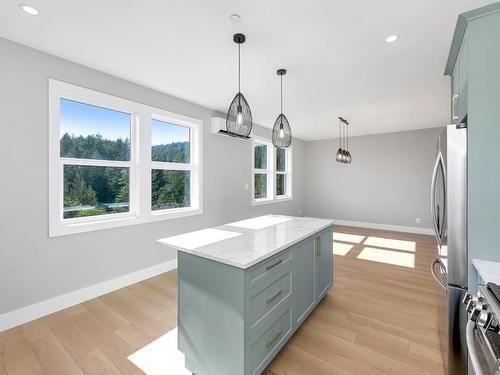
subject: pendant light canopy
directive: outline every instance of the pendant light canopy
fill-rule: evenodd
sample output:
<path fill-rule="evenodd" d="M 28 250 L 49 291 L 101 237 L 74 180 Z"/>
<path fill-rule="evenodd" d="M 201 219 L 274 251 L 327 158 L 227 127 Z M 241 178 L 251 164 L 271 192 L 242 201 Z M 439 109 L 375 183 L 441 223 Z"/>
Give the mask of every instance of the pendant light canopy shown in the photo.
<path fill-rule="evenodd" d="M 291 145 L 292 141 L 292 135 L 290 125 L 286 117 L 283 113 L 283 77 L 286 73 L 286 69 L 277 69 L 277 75 L 280 76 L 281 82 L 281 101 L 280 114 L 275 121 L 273 128 L 272 135 L 272 142 L 275 147 L 283 149 L 287 148 Z"/>
<path fill-rule="evenodd" d="M 349 151 L 349 122 L 341 117 L 338 117 L 339 121 L 339 148 L 336 154 L 336 161 L 341 163 L 350 164 L 352 160 L 352 157 Z"/>
<path fill-rule="evenodd" d="M 241 92 L 240 84 L 241 78 L 240 48 L 247 38 L 242 34 L 236 34 L 233 36 L 233 40 L 238 46 L 238 92 L 231 103 L 227 112 L 226 121 L 226 128 L 229 135 L 242 138 L 250 138 L 250 134 L 252 130 L 252 116 L 250 108 L 245 98 Z"/>

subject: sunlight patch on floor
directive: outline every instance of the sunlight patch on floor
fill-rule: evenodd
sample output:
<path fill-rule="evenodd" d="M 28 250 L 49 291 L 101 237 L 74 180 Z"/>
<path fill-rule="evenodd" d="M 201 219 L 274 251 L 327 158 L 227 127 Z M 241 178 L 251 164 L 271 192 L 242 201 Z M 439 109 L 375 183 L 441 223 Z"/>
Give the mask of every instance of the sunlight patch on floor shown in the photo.
<path fill-rule="evenodd" d="M 344 233 L 334 232 L 333 235 L 333 239 L 337 241 L 340 241 L 354 243 L 361 243 L 365 237 L 366 236 Z"/>
<path fill-rule="evenodd" d="M 191 375 L 191 373 L 184 368 L 184 354 L 177 350 L 177 327 L 129 356 L 128 359 L 136 366 L 147 375 Z"/>
<path fill-rule="evenodd" d="M 378 247 L 382 247 L 392 249 L 413 252 L 415 252 L 416 248 L 416 243 L 412 241 L 399 240 L 379 237 L 375 237 L 369 236 L 364 243 L 366 245 Z"/>
<path fill-rule="evenodd" d="M 355 246 L 353 245 L 347 244 L 333 241 L 333 254 L 335 255 L 339 255 L 344 256 Z"/>
<path fill-rule="evenodd" d="M 406 253 L 395 251 L 378 249 L 376 248 L 364 247 L 360 254 L 356 258 L 360 259 L 399 266 L 410 268 L 415 268 L 415 255 L 411 253 Z"/>

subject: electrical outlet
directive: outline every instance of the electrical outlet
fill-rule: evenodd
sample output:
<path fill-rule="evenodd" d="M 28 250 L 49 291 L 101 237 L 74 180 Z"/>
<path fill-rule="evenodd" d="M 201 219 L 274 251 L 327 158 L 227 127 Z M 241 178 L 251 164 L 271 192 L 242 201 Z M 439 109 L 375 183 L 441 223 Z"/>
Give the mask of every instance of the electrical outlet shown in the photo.
<path fill-rule="evenodd" d="M 245 186 L 245 190 L 248 191 L 249 189 L 249 184 L 246 184 Z"/>
<path fill-rule="evenodd" d="M 298 215 L 301 216 L 302 216 L 302 211 L 300 208 L 298 211 Z"/>
<path fill-rule="evenodd" d="M 421 220 L 421 218 L 419 217 L 416 218 L 416 223 L 419 224 L 420 224 Z"/>

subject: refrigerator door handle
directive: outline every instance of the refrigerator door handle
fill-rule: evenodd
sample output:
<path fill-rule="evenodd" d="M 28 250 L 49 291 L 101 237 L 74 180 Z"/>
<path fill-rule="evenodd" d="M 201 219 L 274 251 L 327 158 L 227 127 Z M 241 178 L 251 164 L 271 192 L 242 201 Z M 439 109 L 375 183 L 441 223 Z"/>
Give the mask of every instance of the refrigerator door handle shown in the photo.
<path fill-rule="evenodd" d="M 431 188 L 431 215 L 434 229 L 436 238 L 438 245 L 441 245 L 441 240 L 439 235 L 439 231 L 436 214 L 436 208 L 435 193 L 437 178 L 440 162 L 441 153 L 439 152 L 437 157 L 433 171 L 432 177 Z"/>
<path fill-rule="evenodd" d="M 440 167 L 442 172 L 443 186 L 443 205 L 442 209 L 443 215 L 443 219 L 439 227 L 439 232 L 440 242 L 442 245 L 445 235 L 445 229 L 447 225 L 446 220 L 447 222 L 447 179 L 445 166 L 443 157 L 441 153 L 440 154 Z"/>
<path fill-rule="evenodd" d="M 441 152 L 439 152 L 436 161 L 433 172 L 431 186 L 431 214 L 437 242 L 440 247 L 442 244 L 445 233 L 446 221 L 446 173 L 444 165 L 444 161 Z M 438 174 L 441 169 L 443 181 L 443 194 L 444 196 L 442 209 L 436 211 L 436 201 L 435 197 L 436 193 L 436 186 Z M 439 215 L 440 211 L 444 212 L 442 221 L 440 221 L 437 215 Z"/>
<path fill-rule="evenodd" d="M 446 275 L 445 270 L 445 268 L 440 259 L 438 257 L 433 260 L 433 261 L 431 265 L 431 272 L 434 278 L 438 283 L 444 290 L 446 293 L 447 291 L 447 283 L 446 281 L 441 279 L 437 273 L 436 271 L 436 267 L 439 266 L 441 275 Z"/>

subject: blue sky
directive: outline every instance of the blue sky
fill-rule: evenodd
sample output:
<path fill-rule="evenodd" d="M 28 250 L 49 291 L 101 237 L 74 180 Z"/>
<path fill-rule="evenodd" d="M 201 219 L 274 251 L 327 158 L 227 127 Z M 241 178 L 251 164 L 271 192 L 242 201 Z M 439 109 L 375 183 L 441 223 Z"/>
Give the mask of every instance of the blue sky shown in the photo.
<path fill-rule="evenodd" d="M 189 141 L 189 136 L 190 130 L 189 128 L 153 119 L 151 132 L 152 136 L 152 145 L 164 144 L 176 142 L 180 142 Z"/>
<path fill-rule="evenodd" d="M 126 113 L 120 112 L 65 99 L 61 99 L 60 104 L 61 137 L 66 133 L 77 136 L 81 135 L 84 136 L 96 134 L 100 134 L 104 138 L 114 140 L 120 138 L 124 139 L 126 138 L 130 139 L 130 133 L 131 115 Z"/>
<path fill-rule="evenodd" d="M 130 138 L 131 115 L 127 113 L 116 111 L 74 101 L 65 99 L 61 99 L 60 104 L 60 115 L 61 125 L 60 136 L 62 137 L 65 133 L 85 136 L 99 134 L 104 138 L 112 140 Z M 164 122 L 157 120 L 152 120 L 152 145 L 170 143 L 184 141 L 189 141 L 189 128 Z"/>

